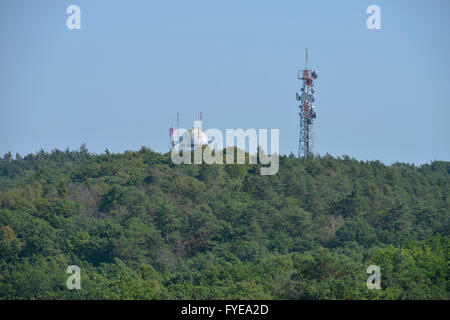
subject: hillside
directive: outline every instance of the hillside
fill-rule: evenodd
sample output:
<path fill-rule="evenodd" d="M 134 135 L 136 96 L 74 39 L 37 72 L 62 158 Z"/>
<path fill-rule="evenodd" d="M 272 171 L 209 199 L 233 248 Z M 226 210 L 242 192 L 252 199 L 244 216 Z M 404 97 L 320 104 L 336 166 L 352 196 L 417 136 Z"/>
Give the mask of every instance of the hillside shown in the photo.
<path fill-rule="evenodd" d="M 434 162 L 419 167 L 407 164 L 385 165 L 379 162 L 360 162 L 347 157 L 335 158 L 328 156 L 306 160 L 284 155 L 280 159 L 280 170 L 275 176 L 260 176 L 259 165 L 173 165 L 168 154 L 158 154 L 144 147 L 138 152 L 93 155 L 83 146 L 77 151 L 40 152 L 25 157 L 6 155 L 0 160 L 0 299 L 343 299 L 449 299 L 449 212 L 450 162 Z M 368 290 L 366 268 L 373 263 L 381 268 L 381 290 Z M 79 265 L 82 273 L 81 290 L 67 290 L 68 265 Z"/>

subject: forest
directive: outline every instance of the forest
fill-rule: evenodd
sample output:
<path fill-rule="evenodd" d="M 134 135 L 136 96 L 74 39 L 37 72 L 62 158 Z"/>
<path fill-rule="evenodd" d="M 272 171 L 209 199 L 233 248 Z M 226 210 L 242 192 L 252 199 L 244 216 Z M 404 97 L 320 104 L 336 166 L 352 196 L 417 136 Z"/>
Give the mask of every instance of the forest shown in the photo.
<path fill-rule="evenodd" d="M 335 157 L 326 155 L 302 160 L 292 155 L 280 155 L 279 173 L 272 176 L 260 176 L 260 165 L 173 165 L 169 153 L 161 154 L 143 146 L 139 151 L 93 154 L 83 145 L 77 150 L 40 151 L 23 157 L 9 153 L 0 158 L 0 299 L 322 299 L 449 299 L 450 273 L 449 208 L 450 162 L 436 161 L 418 166 L 402 163 L 386 165 L 378 161 L 359 161 L 346 156 Z M 81 271 L 81 289 L 69 290 L 66 285 L 68 265 L 78 265 Z M 381 271 L 381 289 L 368 290 L 366 283 L 369 275 L 365 270 L 371 265 L 378 265 Z"/>

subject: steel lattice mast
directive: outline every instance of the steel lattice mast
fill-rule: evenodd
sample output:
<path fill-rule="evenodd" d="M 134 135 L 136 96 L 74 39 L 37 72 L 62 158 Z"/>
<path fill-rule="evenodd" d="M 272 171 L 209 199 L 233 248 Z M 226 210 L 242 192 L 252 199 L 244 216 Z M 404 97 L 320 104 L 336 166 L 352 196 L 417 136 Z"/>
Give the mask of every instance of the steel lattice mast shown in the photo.
<path fill-rule="evenodd" d="M 312 71 L 308 66 L 308 52 L 306 48 L 306 59 L 305 68 L 300 76 L 300 70 L 298 74 L 298 79 L 304 81 L 301 90 L 301 94 L 297 93 L 296 96 L 297 100 L 300 101 L 299 109 L 300 123 L 299 148 L 298 153 L 298 157 L 306 157 L 312 156 L 313 138 L 313 122 L 316 117 L 315 106 L 312 104 L 315 100 L 313 87 L 314 83 L 313 79 L 317 79 L 317 75 L 316 71 Z"/>

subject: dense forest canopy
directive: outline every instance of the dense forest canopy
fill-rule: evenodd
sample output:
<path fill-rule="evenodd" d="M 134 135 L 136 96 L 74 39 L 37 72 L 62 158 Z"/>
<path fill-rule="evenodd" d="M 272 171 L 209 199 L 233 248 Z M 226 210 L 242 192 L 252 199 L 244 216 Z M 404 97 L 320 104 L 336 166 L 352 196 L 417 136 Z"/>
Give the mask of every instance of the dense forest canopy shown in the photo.
<path fill-rule="evenodd" d="M 0 159 L 0 299 L 449 299 L 449 181 L 450 162 L 437 161 L 420 166 L 398 163 L 387 166 L 378 161 L 362 162 L 347 157 L 335 158 L 328 155 L 310 159 L 298 159 L 292 155 L 280 157 L 280 170 L 275 176 L 260 176 L 260 165 L 173 165 L 169 154 L 161 154 L 144 147 L 136 152 L 92 154 L 83 146 L 77 151 L 40 152 L 23 157 L 7 154 Z M 381 290 L 368 290 L 366 269 L 370 264 L 381 267 Z M 81 290 L 68 290 L 66 267 L 77 264 L 81 269 Z"/>

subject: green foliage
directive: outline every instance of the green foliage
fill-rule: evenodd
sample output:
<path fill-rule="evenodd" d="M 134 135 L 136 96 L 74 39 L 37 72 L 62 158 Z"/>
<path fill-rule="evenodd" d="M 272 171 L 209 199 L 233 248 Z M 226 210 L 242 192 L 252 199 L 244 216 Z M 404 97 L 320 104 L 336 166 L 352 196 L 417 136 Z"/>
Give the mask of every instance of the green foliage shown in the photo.
<path fill-rule="evenodd" d="M 173 165 L 168 154 L 159 154 L 143 146 L 138 152 L 90 154 L 84 144 L 79 151 L 43 151 L 23 157 L 6 154 L 0 160 L 0 299 L 449 299 L 450 278 L 449 201 L 450 163 L 437 161 L 419 167 L 398 163 L 388 167 L 378 162 L 359 162 L 348 157 L 334 158 L 328 155 L 309 159 L 281 156 L 279 173 L 273 176 L 260 176 L 259 165 Z M 82 290 L 68 290 L 66 267 L 73 264 L 81 266 Z M 381 268 L 381 290 L 368 290 L 366 268 L 373 263 Z"/>

